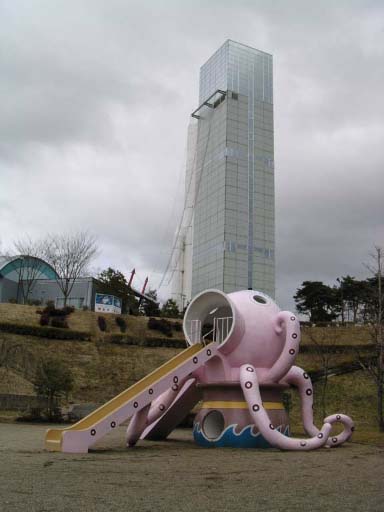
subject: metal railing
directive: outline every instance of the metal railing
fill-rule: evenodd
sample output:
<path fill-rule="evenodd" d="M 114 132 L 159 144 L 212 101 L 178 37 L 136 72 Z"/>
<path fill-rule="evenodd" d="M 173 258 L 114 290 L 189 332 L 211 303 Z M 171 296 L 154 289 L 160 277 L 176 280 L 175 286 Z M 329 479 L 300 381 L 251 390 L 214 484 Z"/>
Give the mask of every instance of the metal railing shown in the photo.
<path fill-rule="evenodd" d="M 199 320 L 191 320 L 190 338 L 192 343 L 192 344 L 199 343 L 200 343 L 201 339 L 201 321 Z"/>
<path fill-rule="evenodd" d="M 215 316 L 214 321 L 214 329 L 213 327 L 214 335 L 214 340 L 215 342 L 219 342 L 220 344 L 227 338 L 229 333 L 232 326 L 232 321 L 233 317 L 226 317 L 216 318 Z"/>
<path fill-rule="evenodd" d="M 201 320 L 191 320 L 190 335 L 190 339 L 193 344 L 202 342 L 204 346 L 210 340 L 207 340 L 208 336 L 212 335 L 212 341 L 222 343 L 227 338 L 232 326 L 233 317 L 223 317 L 219 318 L 213 317 L 213 328 L 202 336 L 202 329 Z"/>

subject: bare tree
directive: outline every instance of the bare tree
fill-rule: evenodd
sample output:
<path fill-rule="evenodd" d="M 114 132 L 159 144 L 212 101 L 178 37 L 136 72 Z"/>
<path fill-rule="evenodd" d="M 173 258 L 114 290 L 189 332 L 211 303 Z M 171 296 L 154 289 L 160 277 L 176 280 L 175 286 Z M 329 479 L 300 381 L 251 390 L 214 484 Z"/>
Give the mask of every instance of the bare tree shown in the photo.
<path fill-rule="evenodd" d="M 373 364 L 365 365 L 361 363 L 364 369 L 368 370 L 375 383 L 377 391 L 377 403 L 378 423 L 380 431 L 384 432 L 384 359 L 383 320 L 383 297 L 382 293 L 383 263 L 383 250 L 380 246 L 375 246 L 375 252 L 371 255 L 372 263 L 366 266 L 377 280 L 376 301 L 375 299 L 373 330 L 372 334 L 374 342 L 376 346 L 376 356 Z"/>
<path fill-rule="evenodd" d="M 17 301 L 19 301 L 20 293 L 21 295 L 23 304 L 27 303 L 30 294 L 36 281 L 40 276 L 45 264 L 42 258 L 43 258 L 45 252 L 46 244 L 45 240 L 38 240 L 34 241 L 27 237 L 14 242 L 14 246 L 17 252 L 18 257 L 16 271 L 18 274 L 18 284 Z"/>
<path fill-rule="evenodd" d="M 84 276 L 90 263 L 97 253 L 96 238 L 87 232 L 78 232 L 73 234 L 49 235 L 46 251 L 46 259 L 56 271 L 57 276 L 56 281 L 62 292 L 64 299 L 64 306 L 66 306 L 69 297 L 75 283 L 78 278 Z"/>
<path fill-rule="evenodd" d="M 335 355 L 334 347 L 340 336 L 340 334 L 337 329 L 323 328 L 316 328 L 310 327 L 305 330 L 306 334 L 313 345 L 313 348 L 319 363 L 321 374 L 319 377 L 319 388 L 321 411 L 322 417 L 327 417 L 328 386 L 328 378 L 332 365 Z M 329 342 L 331 337 L 333 343 Z"/>

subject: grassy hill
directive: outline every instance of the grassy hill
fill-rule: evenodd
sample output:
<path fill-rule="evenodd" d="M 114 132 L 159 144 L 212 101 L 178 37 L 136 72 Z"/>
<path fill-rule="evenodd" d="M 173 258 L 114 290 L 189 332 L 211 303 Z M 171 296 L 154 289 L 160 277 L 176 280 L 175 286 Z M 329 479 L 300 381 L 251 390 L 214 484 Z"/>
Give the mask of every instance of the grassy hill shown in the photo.
<path fill-rule="evenodd" d="M 0 332 L 0 364 L 1 360 L 1 347 L 7 347 L 10 351 L 6 368 L 0 366 L 0 393 L 21 394 L 34 394 L 33 381 L 37 366 L 42 360 L 53 357 L 60 359 L 70 367 L 75 377 L 75 387 L 69 399 L 73 402 L 103 402 L 111 398 L 175 355 L 181 348 L 160 346 L 152 347 L 111 343 L 111 337 L 121 332 L 115 321 L 115 315 L 103 315 L 107 321 L 107 330 L 104 334 L 98 327 L 97 318 L 99 314 L 89 311 L 76 311 L 68 316 L 69 328 L 89 334 L 88 341 L 49 339 L 37 336 Z M 325 362 L 330 367 L 355 361 L 361 352 L 369 354 L 372 335 L 367 327 L 304 327 L 302 331 L 302 350 L 298 356 L 296 364 L 308 371 L 320 370 Z M 327 388 L 324 414 L 344 412 L 352 416 L 357 424 L 356 438 L 362 440 L 374 440 L 384 445 L 384 435 L 376 433 L 376 409 L 375 388 L 369 375 L 361 370 L 350 374 L 329 378 Z M 160 332 L 148 329 L 148 318 L 143 317 L 123 316 L 127 324 L 126 336 L 143 341 L 156 340 L 158 345 L 162 340 L 174 340 L 183 345 L 182 331 L 173 331 L 171 339 Z M 0 321 L 23 326 L 39 326 L 39 316 L 36 312 L 39 308 L 31 306 L 0 304 Z M 301 432 L 299 401 L 295 392 L 290 391 L 290 413 L 294 432 Z M 315 384 L 315 414 L 318 425 L 323 418 L 321 398 L 324 382 L 320 381 Z"/>
<path fill-rule="evenodd" d="M 111 342 L 111 335 L 117 335 L 121 331 L 115 321 L 116 315 L 103 315 L 107 323 L 107 332 L 101 332 L 97 323 L 98 314 L 90 311 L 75 311 L 66 318 L 70 329 L 89 334 L 89 341 L 50 339 L 37 336 L 16 334 L 0 331 L 0 341 L 9 351 L 7 377 L 0 378 L 0 393 L 26 394 L 26 390 L 30 392 L 37 366 L 42 360 L 54 357 L 60 359 L 70 367 L 75 377 L 75 387 L 71 399 L 78 402 L 101 402 L 107 400 L 139 379 L 175 355 L 179 349 L 164 347 L 151 348 L 143 346 L 118 345 Z M 127 325 L 126 336 L 141 342 L 156 340 L 160 343 L 166 340 L 179 341 L 181 347 L 185 344 L 181 331 L 172 332 L 172 337 L 166 336 L 158 331 L 147 329 L 148 318 L 123 315 Z M 0 304 L 0 322 L 6 322 L 22 326 L 39 326 L 40 315 L 35 312 L 40 309 L 32 306 L 8 304 Z"/>

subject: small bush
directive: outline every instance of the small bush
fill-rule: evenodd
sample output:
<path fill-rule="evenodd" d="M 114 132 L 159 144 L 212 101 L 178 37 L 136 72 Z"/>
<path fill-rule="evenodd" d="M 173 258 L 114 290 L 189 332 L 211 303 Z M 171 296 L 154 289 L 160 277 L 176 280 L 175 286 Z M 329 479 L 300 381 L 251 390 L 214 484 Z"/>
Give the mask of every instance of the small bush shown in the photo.
<path fill-rule="evenodd" d="M 64 317 L 68 314 L 62 309 L 51 309 L 47 310 L 47 307 L 44 311 L 44 313 L 48 314 L 51 317 Z"/>
<path fill-rule="evenodd" d="M 159 319 L 161 320 L 151 317 L 150 317 L 148 321 L 148 328 L 153 330 L 157 330 L 161 332 L 165 335 L 171 337 L 172 337 L 173 333 L 172 332 L 172 325 L 168 320 L 164 319 Z"/>
<path fill-rule="evenodd" d="M 50 319 L 49 315 L 48 315 L 44 313 L 40 316 L 39 324 L 42 326 L 46 326 L 49 325 Z"/>
<path fill-rule="evenodd" d="M 126 332 L 127 326 L 126 322 L 124 318 L 120 316 L 119 316 L 115 318 L 116 323 L 119 327 L 121 332 L 124 333 Z"/>
<path fill-rule="evenodd" d="M 148 328 L 154 330 L 158 330 L 158 326 L 159 320 L 153 317 L 150 317 L 148 320 Z"/>
<path fill-rule="evenodd" d="M 41 305 L 41 300 L 37 299 L 30 299 L 27 301 L 27 305 L 37 306 Z"/>
<path fill-rule="evenodd" d="M 66 320 L 65 317 L 64 317 L 58 316 L 60 317 L 56 317 L 52 318 L 51 322 L 51 326 L 53 327 L 62 328 L 68 328 L 68 325 Z"/>
<path fill-rule="evenodd" d="M 48 301 L 46 306 L 42 313 L 47 315 L 51 317 L 65 317 L 74 312 L 75 308 L 72 306 L 64 306 L 64 307 L 60 309 L 60 308 L 56 309 L 54 305 L 53 301 Z"/>
<path fill-rule="evenodd" d="M 182 324 L 178 322 L 174 322 L 173 325 L 173 329 L 178 332 L 181 332 L 182 330 Z"/>
<path fill-rule="evenodd" d="M 14 298 L 11 298 L 7 301 L 11 304 L 16 304 L 17 302 L 18 301 Z"/>
<path fill-rule="evenodd" d="M 97 322 L 98 320 L 98 326 L 100 330 L 100 331 L 105 332 L 107 330 L 107 326 L 106 319 L 102 316 L 98 316 Z"/>
<path fill-rule="evenodd" d="M 75 307 L 73 306 L 67 306 L 63 307 L 61 311 L 66 315 L 69 315 L 75 311 Z"/>
<path fill-rule="evenodd" d="M 34 387 L 37 394 L 43 396 L 47 399 L 47 403 L 46 414 L 50 421 L 61 420 L 61 412 L 59 407 L 61 398 L 68 395 L 72 390 L 74 385 L 74 378 L 72 373 L 68 367 L 59 359 L 48 359 L 42 361 L 36 370 L 34 381 Z"/>
<path fill-rule="evenodd" d="M 46 306 L 44 311 L 48 312 L 52 310 L 56 310 L 54 301 L 50 300 L 46 302 Z"/>

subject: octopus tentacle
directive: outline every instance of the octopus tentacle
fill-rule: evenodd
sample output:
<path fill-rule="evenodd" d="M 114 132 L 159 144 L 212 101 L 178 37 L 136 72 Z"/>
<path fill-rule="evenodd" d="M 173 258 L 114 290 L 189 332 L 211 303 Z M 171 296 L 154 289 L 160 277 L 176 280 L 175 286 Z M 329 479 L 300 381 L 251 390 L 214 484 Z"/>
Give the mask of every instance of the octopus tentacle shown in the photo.
<path fill-rule="evenodd" d="M 342 414 L 334 414 L 327 417 L 324 421 L 329 423 L 332 425 L 338 422 L 342 423 L 344 427 L 343 431 L 339 434 L 334 436 L 329 437 L 327 442 L 327 446 L 334 447 L 339 445 L 350 439 L 352 435 L 355 428 L 353 420 L 349 416 Z"/>
<path fill-rule="evenodd" d="M 301 413 L 304 428 L 308 435 L 315 436 L 320 432 L 314 424 L 313 419 L 313 389 L 311 380 L 309 376 L 301 367 L 293 366 L 286 376 L 284 377 L 283 381 L 298 388 L 301 404 Z M 330 447 L 334 447 L 339 445 L 348 440 L 352 435 L 354 428 L 354 423 L 351 418 L 343 414 L 336 414 L 327 417 L 324 422 L 332 424 L 339 422 L 344 425 L 344 430 L 338 435 L 329 437 L 327 441 L 326 445 Z"/>
<path fill-rule="evenodd" d="M 298 450 L 305 451 L 321 447 L 325 444 L 329 436 L 332 427 L 330 423 L 325 422 L 322 428 L 316 436 L 308 439 L 298 439 L 290 438 L 277 431 L 271 423 L 268 415 L 262 404 L 262 403 L 256 370 L 251 364 L 241 366 L 240 373 L 240 383 L 246 400 L 248 404 L 249 411 L 254 422 L 264 439 L 272 445 L 284 450 Z"/>
<path fill-rule="evenodd" d="M 147 421 L 147 425 L 151 424 L 164 414 L 164 413 L 169 407 L 173 402 L 179 393 L 182 388 L 184 384 L 191 377 L 185 377 L 184 379 L 180 379 L 180 381 L 167 390 L 156 399 L 152 403 L 151 407 L 149 411 Z"/>
<path fill-rule="evenodd" d="M 313 416 L 313 388 L 311 380 L 308 374 L 301 368 L 297 366 L 293 366 L 282 381 L 297 388 L 299 392 L 301 407 L 301 415 L 304 428 L 307 434 L 311 436 L 315 436 L 319 433 L 319 429 L 314 425 Z"/>
<path fill-rule="evenodd" d="M 155 399 L 152 403 L 135 413 L 130 422 L 126 432 L 127 446 L 133 447 L 140 438 L 141 435 L 147 426 L 151 424 L 164 414 L 164 413 L 174 401 L 186 381 L 189 377 L 182 379 Z"/>
<path fill-rule="evenodd" d="M 146 424 L 147 417 L 150 406 L 150 404 L 148 404 L 139 411 L 134 414 L 129 424 L 127 429 L 126 436 L 127 447 L 132 447 L 136 444 L 140 437 L 141 433 L 144 429 Z"/>
<path fill-rule="evenodd" d="M 300 324 L 296 316 L 292 313 L 288 311 L 282 311 L 277 315 L 276 320 L 275 331 L 279 334 L 285 333 L 285 341 L 283 349 L 280 355 L 274 364 L 268 372 L 267 376 L 267 380 L 273 382 L 277 382 L 287 374 L 294 362 L 299 350 L 300 338 Z"/>

